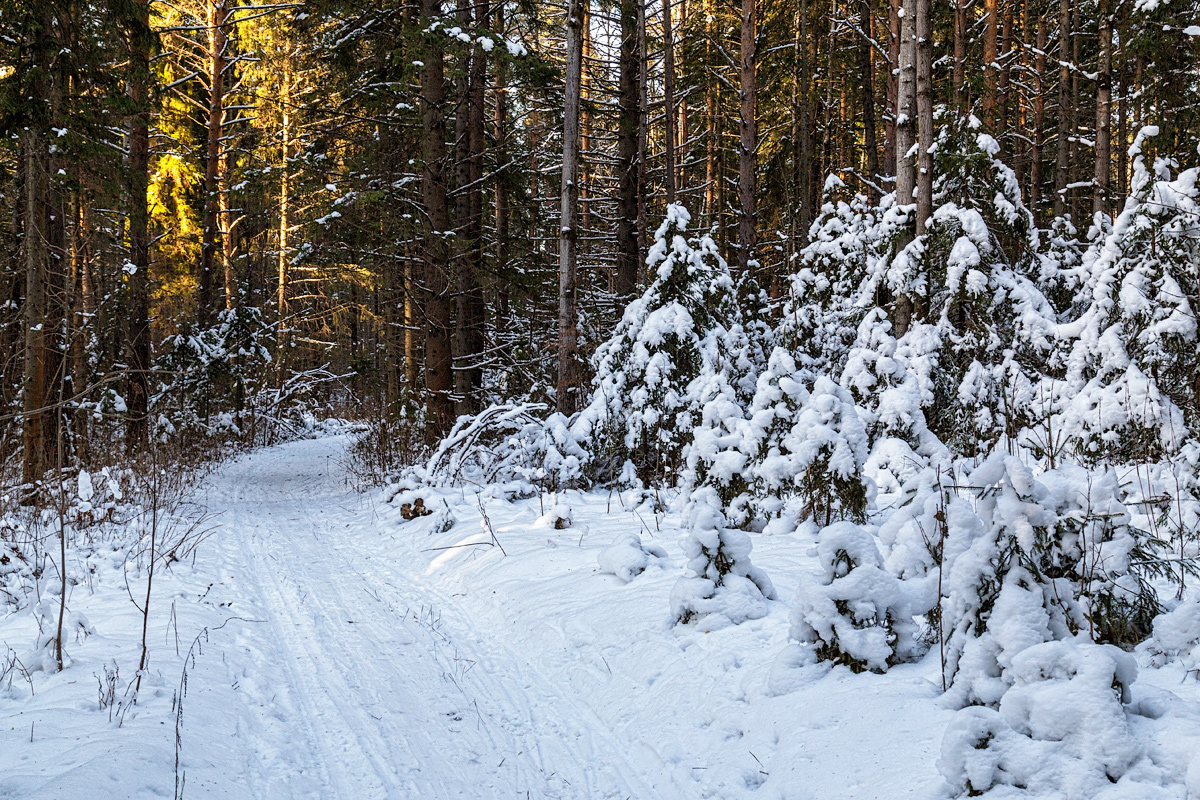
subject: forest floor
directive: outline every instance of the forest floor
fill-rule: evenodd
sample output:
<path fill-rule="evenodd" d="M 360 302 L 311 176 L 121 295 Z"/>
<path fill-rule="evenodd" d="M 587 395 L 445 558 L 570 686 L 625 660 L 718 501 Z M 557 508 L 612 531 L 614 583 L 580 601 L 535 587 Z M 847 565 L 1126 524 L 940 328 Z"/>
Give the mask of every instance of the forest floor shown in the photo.
<path fill-rule="evenodd" d="M 408 521 L 378 492 L 351 488 L 343 466 L 347 436 L 291 442 L 240 457 L 206 479 L 200 497 L 214 529 L 194 560 L 165 573 L 152 601 L 149 670 L 136 705 L 104 707 L 105 668 L 119 667 L 118 702 L 136 668 L 141 618 L 113 567 L 101 569 L 93 585 L 75 587 L 70 605 L 98 622 L 94 633 L 71 643 L 68 670 L 0 684 L 0 798 L 186 798 L 792 798 L 935 798 L 945 791 L 935 765 L 950 712 L 941 706 L 938 655 L 878 676 L 807 664 L 788 640 L 788 604 L 774 601 L 766 618 L 709 633 L 670 624 L 668 596 L 683 567 L 678 519 L 613 493 L 568 493 L 574 525 L 560 530 L 544 521 L 542 498 L 507 500 L 499 489 L 428 491 L 423 500 L 443 513 Z M 785 601 L 813 563 L 806 546 L 788 535 L 755 537 L 754 561 L 771 576 Z M 621 534 L 632 532 L 666 552 L 628 585 L 599 569 L 596 558 Z M 30 614 L 0 618 L 0 643 L 35 640 Z M 1181 673 L 1156 669 L 1153 681 L 1179 691 Z M 456 522 L 437 532 L 447 509 Z"/>

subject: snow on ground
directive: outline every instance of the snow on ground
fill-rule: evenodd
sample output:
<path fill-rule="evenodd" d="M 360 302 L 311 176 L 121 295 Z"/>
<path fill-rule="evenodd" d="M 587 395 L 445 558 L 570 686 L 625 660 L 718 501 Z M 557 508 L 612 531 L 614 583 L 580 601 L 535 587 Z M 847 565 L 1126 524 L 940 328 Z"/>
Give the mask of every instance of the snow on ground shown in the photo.
<path fill-rule="evenodd" d="M 544 521 L 550 498 L 505 499 L 497 489 L 426 491 L 422 499 L 434 512 L 449 509 L 456 524 L 439 532 L 445 513 L 403 520 L 398 503 L 348 487 L 341 464 L 347 437 L 325 437 L 258 451 L 224 466 L 205 483 L 204 498 L 217 528 L 192 564 L 177 564 L 158 589 L 152 621 L 149 684 L 119 725 L 96 701 L 106 662 L 119 666 L 118 698 L 136 668 L 139 615 L 126 594 L 119 569 L 110 565 L 71 595 L 70 605 L 93 620 L 97 632 L 68 648 L 74 665 L 58 675 L 33 674 L 34 695 L 20 679 L 0 686 L 0 798 L 171 797 L 176 789 L 176 730 L 183 796 L 246 798 L 862 798 L 936 798 L 945 792 L 935 764 L 951 712 L 941 707 L 937 656 L 875 676 L 810 664 L 787 642 L 788 610 L 799 577 L 812 567 L 811 544 L 793 536 L 756 536 L 754 560 L 774 580 L 781 598 L 764 618 L 710 633 L 670 625 L 668 596 L 683 567 L 678 518 L 633 508 L 630 494 L 569 493 L 558 500 L 575 522 L 562 530 Z M 601 571 L 597 558 L 619 540 L 633 553 L 629 533 L 642 536 L 646 569 L 629 582 Z M 20 652 L 37 638 L 31 614 L 21 613 L 0 620 L 0 641 Z M 186 663 L 186 692 L 177 726 L 176 706 Z"/>

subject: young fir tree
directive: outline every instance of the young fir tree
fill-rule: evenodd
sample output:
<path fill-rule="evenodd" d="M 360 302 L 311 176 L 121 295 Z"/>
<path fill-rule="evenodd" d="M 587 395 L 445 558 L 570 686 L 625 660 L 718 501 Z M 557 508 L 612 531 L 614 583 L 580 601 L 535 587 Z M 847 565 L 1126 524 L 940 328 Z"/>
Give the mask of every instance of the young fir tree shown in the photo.
<path fill-rule="evenodd" d="M 670 205 L 646 261 L 654 279 L 644 294 L 630 304 L 612 337 L 598 348 L 595 358 L 596 375 L 591 400 L 574 425 L 577 433 L 598 443 L 593 469 L 600 476 L 607 471 L 615 473 L 626 460 L 632 461 L 644 483 L 666 481 L 681 466 L 685 446 L 689 443 L 705 399 L 701 395 L 704 386 L 692 385 L 704 373 L 722 372 L 721 360 L 736 364 L 740 354 L 727 352 L 732 338 L 746 345 L 746 337 L 730 336 L 741 331 L 733 279 L 711 236 L 687 239 L 688 212 L 680 205 Z"/>
<path fill-rule="evenodd" d="M 1200 350 L 1193 299 L 1200 288 L 1195 267 L 1200 258 L 1200 192 L 1197 169 L 1184 170 L 1171 179 L 1169 162 L 1157 161 L 1153 176 L 1147 168 L 1141 146 L 1157 129 L 1145 128 L 1130 149 L 1134 162 L 1131 193 L 1108 235 L 1085 255 L 1087 308 L 1075 322 L 1063 328 L 1071 343 L 1066 380 L 1060 388 L 1062 407 L 1060 423 L 1081 456 L 1089 462 L 1126 463 L 1156 459 L 1177 452 L 1187 438 L 1198 433 L 1196 412 L 1200 391 L 1196 365 Z"/>
<path fill-rule="evenodd" d="M 892 293 L 911 299 L 913 316 L 900 338 L 912 354 L 908 366 L 918 377 L 930 430 L 954 452 L 973 456 L 1001 438 L 1014 436 L 1024 425 L 1035 396 L 1034 387 L 1053 348 L 1056 313 L 1034 282 L 1041 270 L 1040 237 L 1030 212 L 1023 206 L 1017 176 L 998 158 L 999 146 L 973 116 L 961 122 L 946 121 L 938 136 L 934 207 L 925 232 L 902 249 L 889 265 L 886 282 Z"/>
<path fill-rule="evenodd" d="M 789 498 L 795 498 L 802 505 L 802 515 L 825 527 L 838 518 L 864 522 L 869 493 L 862 472 L 867 453 L 867 435 L 849 393 L 826 376 L 812 377 L 798 368 L 789 352 L 777 346 L 760 378 L 750 409 L 742 444 L 750 465 L 749 473 L 756 504 L 764 517 L 778 515 Z"/>
<path fill-rule="evenodd" d="M 839 522 L 822 530 L 818 537 L 818 551 L 822 572 L 818 579 L 802 582 L 792 613 L 791 637 L 800 641 L 814 644 L 818 658 L 847 666 L 855 672 L 867 670 L 884 672 L 892 665 L 917 658 L 924 650 L 914 616 L 925 611 L 936 583 L 926 579 L 915 581 L 901 580 L 886 570 L 874 537 L 861 527 L 848 522 Z"/>

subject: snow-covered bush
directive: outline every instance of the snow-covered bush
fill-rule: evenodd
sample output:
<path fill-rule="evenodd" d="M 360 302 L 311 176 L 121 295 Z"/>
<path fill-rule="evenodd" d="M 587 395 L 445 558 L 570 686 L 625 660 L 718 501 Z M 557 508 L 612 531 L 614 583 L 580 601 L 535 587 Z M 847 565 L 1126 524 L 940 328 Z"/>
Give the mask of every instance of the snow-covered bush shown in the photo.
<path fill-rule="evenodd" d="M 957 796 L 1004 798 L 1031 796 L 1080 800 L 1165 797 L 1157 770 L 1139 763 L 1145 750 L 1133 731 L 1125 704 L 1131 700 L 1130 687 L 1138 671 L 1133 657 L 1113 647 L 1072 640 L 1049 642 L 1027 648 L 1014 656 L 1011 670 L 1013 682 L 995 709 L 974 707 L 960 710 L 945 733 L 938 767 Z"/>
<path fill-rule="evenodd" d="M 882 672 L 897 663 L 914 659 L 924 651 L 914 616 L 927 611 L 936 595 L 936 576 L 912 581 L 901 580 L 883 568 L 883 560 L 870 533 L 850 522 L 839 522 L 823 529 L 818 537 L 818 554 L 823 574 L 802 583 L 792 613 L 791 637 L 801 642 L 814 644 L 818 658 L 846 665 L 856 672 L 867 670 Z"/>
<path fill-rule="evenodd" d="M 646 570 L 648 566 L 656 560 L 666 558 L 666 553 L 660 546 L 644 544 L 639 533 L 629 532 L 618 536 L 611 545 L 600 552 L 597 557 L 597 562 L 601 572 L 614 575 L 620 580 L 627 583 Z"/>
<path fill-rule="evenodd" d="M 750 562 L 751 542 L 747 533 L 728 526 L 720 497 L 712 486 L 700 486 L 692 492 L 687 508 L 688 530 L 684 545 L 688 574 L 678 580 L 671 592 L 671 614 L 677 623 L 695 623 L 709 630 L 766 616 L 768 600 L 776 599 L 775 591 L 768 577 Z"/>
<path fill-rule="evenodd" d="M 789 352 L 778 346 L 771 355 L 766 371 L 759 377 L 743 439 L 753 491 L 760 509 L 767 516 L 778 514 L 787 498 L 796 495 L 803 507 L 803 515 L 824 526 L 839 518 L 864 521 L 869 489 L 863 478 L 863 465 L 867 456 L 867 435 L 849 393 L 824 375 L 813 379 L 797 367 Z"/>
<path fill-rule="evenodd" d="M 1186 671 L 1200 673 L 1200 602 L 1190 601 L 1181 603 L 1174 608 L 1156 617 L 1152 624 L 1152 635 L 1143 645 L 1141 649 L 1148 654 L 1153 665 L 1160 666 L 1177 659 Z"/>
<path fill-rule="evenodd" d="M 1117 480 L 1113 473 L 1091 483 L 1087 473 L 1079 468 L 1048 472 L 1036 480 L 1030 470 L 1014 457 L 996 453 L 968 478 L 978 494 L 977 516 L 951 524 L 944 548 L 943 619 L 947 676 L 951 701 L 960 705 L 976 704 L 995 705 L 1012 681 L 1012 659 L 1027 647 L 1084 633 L 1096 639 L 1129 643 L 1157 609 L 1157 601 L 1145 582 L 1147 536 L 1129 525 L 1129 516 L 1120 502 Z"/>
<path fill-rule="evenodd" d="M 582 466 L 589 456 L 573 432 L 566 417 L 558 413 L 548 413 L 542 404 L 492 405 L 477 415 L 460 417 L 452 429 L 439 444 L 424 466 L 423 477 L 426 481 L 470 482 L 485 484 L 508 482 L 522 482 L 538 488 L 553 491 L 582 483 Z"/>
<path fill-rule="evenodd" d="M 701 374 L 733 370 L 746 353 L 730 352 L 731 342 L 748 343 L 741 327 L 734 283 L 728 267 L 710 236 L 688 239 L 685 233 L 691 216 L 681 205 L 670 205 L 646 261 L 654 279 L 644 294 L 629 305 L 613 336 L 598 348 L 594 360 L 596 376 L 591 400 L 573 425 L 577 436 L 595 443 L 590 469 L 597 478 L 613 478 L 627 459 L 633 462 L 645 483 L 670 482 L 672 471 L 678 468 L 705 400 L 693 384 Z"/>

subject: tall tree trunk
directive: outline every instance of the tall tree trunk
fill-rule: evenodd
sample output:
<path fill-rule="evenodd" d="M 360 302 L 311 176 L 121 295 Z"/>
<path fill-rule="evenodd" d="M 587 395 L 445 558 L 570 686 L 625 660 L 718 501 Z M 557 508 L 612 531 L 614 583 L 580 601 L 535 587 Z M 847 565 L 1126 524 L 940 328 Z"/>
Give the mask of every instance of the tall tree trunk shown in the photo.
<path fill-rule="evenodd" d="M 718 186 L 717 165 L 718 138 L 717 91 L 717 82 L 711 74 L 705 82 L 705 117 L 706 121 L 705 154 L 705 191 L 704 210 L 706 226 L 710 228 L 716 223 L 718 210 L 716 204 Z M 706 37 L 705 41 L 706 53 L 705 64 L 713 64 L 713 47 L 715 11 L 713 0 L 705 0 Z"/>
<path fill-rule="evenodd" d="M 222 156 L 222 141 L 224 130 L 224 85 L 227 51 L 227 19 L 226 0 L 208 0 L 206 7 L 207 39 L 207 78 L 209 82 L 209 97 L 206 132 L 204 195 L 204 207 L 197 319 L 202 327 L 210 326 L 215 316 L 216 274 L 219 268 L 223 276 L 225 250 L 222 233 L 221 207 L 225 176 L 221 174 Z"/>
<path fill-rule="evenodd" d="M 641 113 L 639 82 L 640 58 L 638 35 L 637 0 L 621 0 L 618 6 L 620 30 L 617 142 L 618 207 L 615 293 L 624 298 L 634 293 L 639 265 L 638 232 L 637 228 L 639 196 L 638 136 Z"/>
<path fill-rule="evenodd" d="M 1098 56 L 1093 200 L 1093 214 L 1106 214 L 1111 170 L 1111 105 L 1112 83 L 1112 8 L 1110 0 L 1101 0 L 1098 11 Z"/>
<path fill-rule="evenodd" d="M 997 91 L 999 83 L 998 69 L 999 9 L 999 0 L 984 0 L 985 25 L 983 39 L 983 90 L 982 113 L 989 131 L 994 131 L 997 123 Z"/>
<path fill-rule="evenodd" d="M 1071 79 L 1070 63 L 1071 55 L 1071 0 L 1060 0 L 1058 21 L 1059 29 L 1059 46 L 1058 50 L 1059 72 L 1057 95 L 1058 105 L 1057 115 L 1058 119 L 1055 164 L 1055 190 L 1053 206 L 1054 216 L 1063 216 L 1067 211 L 1067 195 L 1070 173 L 1070 141 L 1073 111 L 1071 107 L 1069 91 Z"/>
<path fill-rule="evenodd" d="M 954 17 L 954 30 L 953 49 L 954 61 L 953 80 L 954 102 L 960 116 L 966 114 L 967 110 L 966 79 L 966 50 L 968 33 L 967 26 L 969 0 L 955 0 Z"/>
<path fill-rule="evenodd" d="M 676 174 L 675 85 L 674 49 L 670 0 L 662 0 L 664 48 L 664 116 L 665 182 L 666 202 L 670 204 L 675 202 L 676 186 Z M 624 47 L 621 54 L 624 61 Z M 622 11 L 623 26 L 625 16 Z"/>
<path fill-rule="evenodd" d="M 438 36 L 426 36 L 426 51 L 421 72 L 420 88 L 424 147 L 424 160 L 422 176 L 422 196 L 429 227 L 425 244 L 424 281 L 424 313 L 426 324 L 424 367 L 425 372 L 427 427 L 430 439 L 438 438 L 448 430 L 453 418 L 452 385 L 450 267 L 450 254 L 447 240 L 451 228 L 444 171 L 446 159 L 446 124 L 443 105 L 445 100 L 443 44 Z M 423 27 L 427 28 L 440 14 L 440 0 L 422 0 Z"/>
<path fill-rule="evenodd" d="M 590 0 L 583 0 L 582 9 L 583 13 L 580 90 L 581 101 L 580 116 L 580 153 L 579 176 L 580 206 L 580 227 L 585 233 L 593 228 L 595 224 L 592 218 L 592 177 L 589 165 L 593 149 L 593 117 L 591 107 L 592 81 L 591 76 L 591 62 L 594 56 L 594 45 L 591 33 L 591 19 Z"/>
<path fill-rule="evenodd" d="M 913 203 L 916 181 L 916 166 L 912 151 L 916 136 L 916 0 L 905 0 L 901 11 L 898 92 L 896 115 L 896 172 L 897 204 L 906 205 Z"/>
<path fill-rule="evenodd" d="M 277 352 L 276 365 L 276 388 L 281 387 L 285 376 L 288 359 L 288 304 L 287 291 L 290 248 L 289 236 L 291 223 L 291 200 L 290 163 L 293 137 L 291 113 L 291 58 L 286 58 L 284 65 L 284 72 L 281 87 L 279 222 L 278 227 L 278 249 L 276 269 Z"/>
<path fill-rule="evenodd" d="M 932 87 L 932 39 L 931 0 L 916 0 L 916 31 L 915 60 L 917 130 L 918 134 L 916 228 L 917 235 L 924 234 L 927 222 L 932 214 L 932 201 L 934 125 Z"/>
<path fill-rule="evenodd" d="M 899 83 L 902 18 L 900 14 L 901 0 L 889 0 L 888 37 L 888 63 L 886 89 L 888 111 L 885 121 L 885 158 L 884 171 L 890 175 L 897 175 L 899 161 L 898 157 L 897 126 L 900 105 L 899 100 Z"/>
<path fill-rule="evenodd" d="M 1029 205 L 1039 222 L 1042 218 L 1042 196 L 1044 175 L 1045 121 L 1045 96 L 1047 80 L 1047 63 L 1046 52 L 1048 45 L 1048 34 L 1047 21 L 1044 13 L 1039 13 L 1037 23 L 1035 65 L 1034 126 L 1031 159 Z"/>
<path fill-rule="evenodd" d="M 757 37 L 757 0 L 742 0 L 741 12 L 739 166 L 739 267 L 745 272 L 757 265 L 756 255 L 757 241 L 757 188 L 756 175 L 758 140 L 756 119 L 757 103 L 756 41 Z"/>
<path fill-rule="evenodd" d="M 576 253 L 578 190 L 577 180 L 579 153 L 580 93 L 583 15 L 582 0 L 570 0 L 567 21 L 567 43 L 564 104 L 563 155 L 559 241 L 559 310 L 558 321 L 559 343 L 556 403 L 560 412 L 569 413 L 576 411 L 581 371 L 578 352 L 577 273 Z"/>
<path fill-rule="evenodd" d="M 646 4 L 640 0 L 637 4 L 637 34 L 640 66 L 638 83 L 639 87 L 639 105 L 640 111 L 637 142 L 638 183 L 637 204 L 637 246 L 639 257 L 639 266 L 643 260 L 640 255 L 648 250 L 647 197 L 649 193 L 649 183 L 647 175 L 647 165 L 649 154 L 649 63 Z"/>
<path fill-rule="evenodd" d="M 859 49 L 860 77 L 862 84 L 863 137 L 863 145 L 865 152 L 865 167 L 869 180 L 878 185 L 880 178 L 879 171 L 874 88 L 874 62 L 873 25 L 870 0 L 859 0 L 860 26 L 864 37 Z"/>
<path fill-rule="evenodd" d="M 22 434 L 22 481 L 31 485 L 40 480 L 53 462 L 51 448 L 54 410 L 50 409 L 51 353 L 52 340 L 47 290 L 50 268 L 50 180 L 47 142 L 38 125 L 25 126 L 22 144 L 24 152 L 24 178 L 23 238 L 25 277 L 24 325 L 25 329 Z M 45 79 L 35 79 L 32 94 L 35 99 L 47 98 L 49 88 Z"/>
<path fill-rule="evenodd" d="M 150 145 L 149 132 L 150 105 L 149 90 L 151 79 L 150 60 L 155 38 L 150 26 L 150 2 L 146 0 L 136 4 L 134 12 L 126 19 L 126 33 L 129 49 L 129 69 L 128 92 L 133 109 L 128 142 L 128 186 L 129 200 L 128 228 L 132 273 L 128 277 L 128 296 L 127 339 L 129 347 L 129 364 L 126 403 L 128 411 L 125 432 L 127 450 L 133 452 L 146 446 L 148 438 L 148 407 L 151 367 L 149 277 L 150 244 L 148 194 Z"/>
<path fill-rule="evenodd" d="M 502 59 L 497 64 L 495 70 L 493 134 L 495 142 L 495 161 L 501 169 L 495 186 L 494 196 L 495 254 L 497 270 L 504 269 L 509 260 L 510 218 L 511 220 L 507 173 L 502 170 L 510 158 L 508 149 L 509 123 L 507 98 L 508 88 L 508 66 Z M 497 290 L 497 329 L 502 329 L 508 320 L 509 308 L 509 286 L 502 277 Z M 495 31 L 501 34 L 505 33 L 504 4 L 498 4 L 495 11 Z"/>

